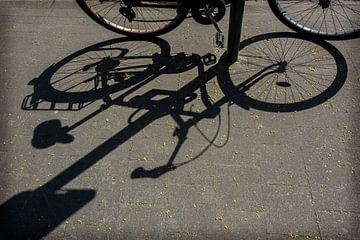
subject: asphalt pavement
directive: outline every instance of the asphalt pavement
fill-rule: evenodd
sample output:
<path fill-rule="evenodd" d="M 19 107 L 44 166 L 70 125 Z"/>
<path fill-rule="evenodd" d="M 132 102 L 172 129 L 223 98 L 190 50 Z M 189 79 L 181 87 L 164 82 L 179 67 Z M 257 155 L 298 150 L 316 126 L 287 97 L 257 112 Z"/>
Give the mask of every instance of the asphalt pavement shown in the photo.
<path fill-rule="evenodd" d="M 198 25 L 189 17 L 174 31 L 154 39 L 140 40 L 128 38 L 112 32 L 96 24 L 72 0 L 38 1 L 6 1 L 0 0 L 0 178 L 1 239 L 293 239 L 360 239 L 360 151 L 359 136 L 360 120 L 360 39 L 343 41 L 317 41 L 294 33 L 277 20 L 265 1 L 250 1 L 246 4 L 239 61 L 229 66 L 224 59 L 225 49 L 217 48 L 214 39 L 215 27 Z M 227 36 L 228 15 L 219 24 Z"/>

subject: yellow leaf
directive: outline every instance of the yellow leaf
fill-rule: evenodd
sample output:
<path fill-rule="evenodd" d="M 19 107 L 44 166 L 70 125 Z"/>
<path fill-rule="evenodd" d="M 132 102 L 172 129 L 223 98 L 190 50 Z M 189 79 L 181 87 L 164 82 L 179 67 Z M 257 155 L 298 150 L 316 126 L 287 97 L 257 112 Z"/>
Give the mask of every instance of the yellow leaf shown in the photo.
<path fill-rule="evenodd" d="M 224 219 L 222 216 L 221 216 L 219 216 L 214 219 L 221 221 Z"/>

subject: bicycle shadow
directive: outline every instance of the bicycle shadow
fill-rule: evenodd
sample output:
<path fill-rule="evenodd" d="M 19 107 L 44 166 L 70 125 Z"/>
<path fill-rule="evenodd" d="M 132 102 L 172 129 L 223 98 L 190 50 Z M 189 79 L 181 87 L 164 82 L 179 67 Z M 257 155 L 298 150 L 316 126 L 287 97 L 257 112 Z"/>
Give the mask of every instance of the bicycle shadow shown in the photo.
<path fill-rule="evenodd" d="M 203 120 L 219 117 L 222 106 L 235 104 L 246 109 L 255 108 L 267 111 L 297 111 L 316 106 L 336 94 L 345 82 L 347 72 L 346 61 L 339 51 L 328 43 L 306 39 L 291 33 L 276 33 L 258 36 L 243 42 L 240 49 L 245 52 L 245 48 L 264 41 L 273 41 L 274 47 L 254 48 L 258 51 L 240 59 L 239 63 L 250 66 L 257 66 L 246 72 L 249 74 L 237 84 L 233 64 L 228 64 L 226 53 L 217 61 L 213 55 L 200 56 L 196 54 L 188 55 L 181 53 L 171 57 L 169 44 L 165 41 L 157 38 L 146 42 L 155 46 L 155 53 L 145 54 L 149 49 L 147 45 L 144 49 L 132 49 L 139 40 L 126 38 L 110 40 L 81 50 L 50 67 L 38 78 L 29 83 L 34 86 L 34 93 L 23 100 L 22 109 L 31 111 L 50 110 L 77 111 L 98 100 L 104 101 L 102 106 L 71 126 L 62 127 L 59 119 L 43 122 L 35 128 L 32 143 L 33 147 L 41 149 L 50 147 L 58 143 L 70 143 L 74 138 L 69 132 L 100 114 L 110 107 L 119 106 L 135 109 L 134 113 L 128 118 L 128 125 L 39 188 L 34 190 L 20 193 L 8 200 L 0 206 L 1 223 L 5 239 L 39 239 L 45 236 L 93 199 L 97 192 L 91 189 L 71 190 L 63 190 L 64 186 L 77 177 L 154 121 L 165 116 L 171 116 L 178 126 L 172 135 L 179 139 L 170 157 L 164 165 L 148 170 L 138 166 L 132 173 L 130 178 L 157 178 L 197 159 L 212 145 L 218 133 L 198 155 L 187 161 L 180 163 L 173 162 L 185 141 L 189 130 Z M 326 79 L 329 83 L 322 92 L 314 96 L 287 103 L 282 97 L 276 102 L 266 102 L 271 98 L 259 99 L 248 93 L 251 88 L 267 80 L 270 75 L 286 73 L 285 62 L 271 57 L 267 51 L 276 49 L 275 39 L 295 39 L 282 46 L 294 47 L 295 41 L 306 41 L 319 47 L 329 54 L 334 60 L 336 71 L 333 79 Z M 198 71 L 198 76 L 177 90 L 151 89 L 139 95 L 135 93 L 161 75 L 188 71 L 196 67 Z M 225 95 L 216 101 L 212 101 L 206 89 L 206 83 L 216 77 Z M 185 110 L 184 106 L 200 96 L 205 108 L 203 112 Z M 275 85 L 288 90 L 295 83 L 281 79 L 277 75 Z M 57 74 L 69 62 L 75 63 L 77 67 L 68 72 Z M 291 57 L 304 52 L 303 45 L 299 45 Z M 251 57 L 267 60 L 252 62 Z M 137 114 L 146 109 L 144 114 L 138 118 Z M 89 76 L 83 73 L 93 69 Z M 259 52 L 267 53 L 260 58 Z M 205 65 L 213 65 L 206 70 Z M 240 68 L 235 66 L 235 71 L 242 69 Z M 43 103 L 49 103 L 45 109 Z M 140 59 L 147 62 L 136 62 Z M 59 84 L 64 81 L 66 86 Z M 196 93 L 199 89 L 201 96 Z M 282 55 L 286 55 L 283 48 Z M 84 83 L 87 87 L 84 91 Z"/>

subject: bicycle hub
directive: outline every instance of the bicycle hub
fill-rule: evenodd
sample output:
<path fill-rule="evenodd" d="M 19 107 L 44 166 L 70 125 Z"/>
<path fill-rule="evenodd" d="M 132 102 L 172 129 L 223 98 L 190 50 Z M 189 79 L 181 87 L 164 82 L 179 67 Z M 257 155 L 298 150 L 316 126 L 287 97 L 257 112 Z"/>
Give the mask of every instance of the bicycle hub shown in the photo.
<path fill-rule="evenodd" d="M 329 7 L 330 5 L 330 0 L 319 0 L 319 5 L 324 9 Z"/>
<path fill-rule="evenodd" d="M 282 62 L 278 62 L 278 66 L 279 65 L 277 72 L 278 70 L 278 73 L 285 73 L 287 69 L 288 62 L 286 61 L 280 61 Z"/>

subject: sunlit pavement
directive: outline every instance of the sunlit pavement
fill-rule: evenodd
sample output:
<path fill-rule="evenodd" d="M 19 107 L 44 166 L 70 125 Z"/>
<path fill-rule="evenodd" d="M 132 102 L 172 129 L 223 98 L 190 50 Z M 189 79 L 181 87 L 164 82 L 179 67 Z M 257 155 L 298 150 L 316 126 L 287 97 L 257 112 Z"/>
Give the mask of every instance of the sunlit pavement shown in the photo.
<path fill-rule="evenodd" d="M 322 43 L 283 32 L 291 32 L 276 19 L 265 1 L 246 3 L 242 39 L 253 39 L 244 43 L 238 62 L 227 68 L 222 63 L 224 50 L 216 47 L 214 41 L 215 27 L 199 25 L 189 18 L 172 32 L 150 41 L 132 40 L 108 31 L 95 23 L 71 0 L 56 1 L 0 1 L 0 104 L 1 230 L 11 239 L 191 239 L 357 239 L 360 234 L 359 142 L 360 80 L 360 40 Z M 216 56 L 216 61 L 204 63 L 202 56 Z M 219 25 L 227 33 L 227 16 Z M 108 86 L 102 89 L 105 80 Z"/>

